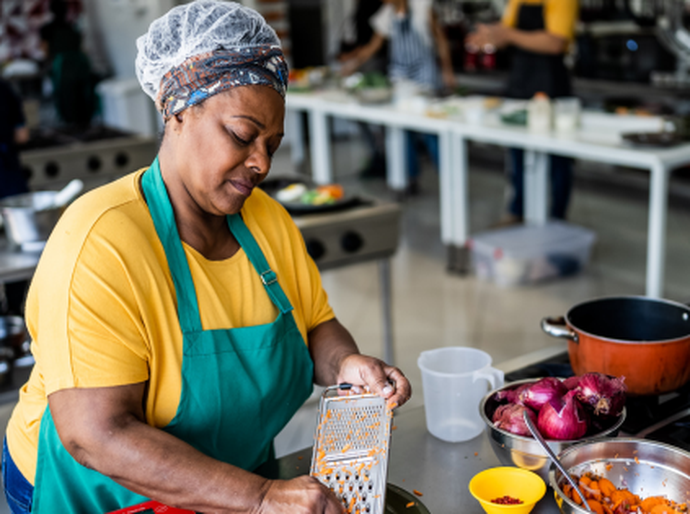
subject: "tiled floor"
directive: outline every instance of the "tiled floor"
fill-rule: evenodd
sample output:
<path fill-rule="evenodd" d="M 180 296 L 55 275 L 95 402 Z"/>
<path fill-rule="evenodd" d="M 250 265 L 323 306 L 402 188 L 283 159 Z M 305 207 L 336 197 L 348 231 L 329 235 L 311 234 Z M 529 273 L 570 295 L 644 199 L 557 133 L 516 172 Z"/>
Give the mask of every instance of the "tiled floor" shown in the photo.
<path fill-rule="evenodd" d="M 449 275 L 445 269 L 445 250 L 439 239 L 438 179 L 428 165 L 423 174 L 422 194 L 404 202 L 402 237 L 399 250 L 393 260 L 394 323 L 396 363 L 411 380 L 415 393 L 409 405 L 422 404 L 421 376 L 416 363 L 420 351 L 441 346 L 459 345 L 480 348 L 490 353 L 496 363 L 558 343 L 540 330 L 541 317 L 561 315 L 578 302 L 604 295 L 644 294 L 647 203 L 645 194 L 626 195 L 616 186 L 600 187 L 577 182 L 570 211 L 570 221 L 596 231 L 598 239 L 588 269 L 577 276 L 527 287 L 501 288 L 470 276 Z M 381 354 L 381 317 L 376 263 L 370 263 L 324 272 L 323 280 L 338 318 L 353 334 L 363 352 L 375 355 Z M 665 297 L 676 300 L 690 301 L 690 204 L 670 209 L 668 221 L 668 253 Z M 472 231 L 485 230 L 501 218 L 505 186 L 498 161 L 473 160 L 470 178 Z M 341 141 L 335 145 L 338 180 L 351 189 L 390 198 L 382 180 L 359 180 L 354 172 L 361 167 L 365 156 L 359 141 Z M 313 405 L 300 413 L 300 420 L 281 436 L 277 448 L 279 455 L 310 444 L 316 411 Z M 275 157 L 274 175 L 296 173 L 289 159 L 289 148 L 282 148 Z M 9 406 L 0 407 L 0 423 L 5 426 Z M 6 506 L 0 504 L 0 514 L 6 513 Z"/>

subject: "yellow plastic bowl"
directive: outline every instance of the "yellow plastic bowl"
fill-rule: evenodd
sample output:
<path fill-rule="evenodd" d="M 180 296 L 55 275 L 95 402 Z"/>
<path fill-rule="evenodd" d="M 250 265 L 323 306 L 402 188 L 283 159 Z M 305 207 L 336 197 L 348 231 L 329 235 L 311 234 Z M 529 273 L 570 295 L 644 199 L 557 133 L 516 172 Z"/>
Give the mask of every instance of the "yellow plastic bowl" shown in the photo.
<path fill-rule="evenodd" d="M 487 514 L 528 514 L 539 500 L 543 497 L 546 491 L 546 484 L 536 473 L 516 467 L 494 467 L 479 473 L 472 478 L 469 484 L 470 493 L 478 500 Z M 522 500 L 522 504 L 502 504 L 494 503 L 490 501 L 507 495 Z"/>

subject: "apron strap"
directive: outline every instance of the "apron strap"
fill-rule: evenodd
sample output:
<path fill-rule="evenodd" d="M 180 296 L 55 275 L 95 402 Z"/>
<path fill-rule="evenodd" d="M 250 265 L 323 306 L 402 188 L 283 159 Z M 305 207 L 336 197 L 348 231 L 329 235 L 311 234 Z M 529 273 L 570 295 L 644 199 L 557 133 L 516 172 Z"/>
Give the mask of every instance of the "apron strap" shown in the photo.
<path fill-rule="evenodd" d="M 142 176 L 142 188 L 158 235 L 164 248 L 170 269 L 177 297 L 177 309 L 181 328 L 183 332 L 196 332 L 202 330 L 198 303 L 191 273 L 177 228 L 175 221 L 174 214 L 161 173 L 157 156 L 150 168 Z"/>
<path fill-rule="evenodd" d="M 278 281 L 277 274 L 271 269 L 255 239 L 239 214 L 227 216 L 229 228 L 247 255 L 250 261 L 259 275 L 264 286 L 269 296 L 276 307 L 284 314 L 290 312 L 293 308 L 289 300 L 283 291 Z"/>

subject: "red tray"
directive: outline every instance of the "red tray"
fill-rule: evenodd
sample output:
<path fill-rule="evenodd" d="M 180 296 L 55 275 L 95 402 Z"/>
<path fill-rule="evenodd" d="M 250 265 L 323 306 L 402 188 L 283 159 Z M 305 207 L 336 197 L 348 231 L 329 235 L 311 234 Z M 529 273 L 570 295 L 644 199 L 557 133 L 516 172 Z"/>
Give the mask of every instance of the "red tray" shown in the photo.
<path fill-rule="evenodd" d="M 143 503 L 108 513 L 109 514 L 132 514 L 136 513 L 143 514 L 195 514 L 193 511 L 173 508 L 155 501 L 148 501 Z"/>

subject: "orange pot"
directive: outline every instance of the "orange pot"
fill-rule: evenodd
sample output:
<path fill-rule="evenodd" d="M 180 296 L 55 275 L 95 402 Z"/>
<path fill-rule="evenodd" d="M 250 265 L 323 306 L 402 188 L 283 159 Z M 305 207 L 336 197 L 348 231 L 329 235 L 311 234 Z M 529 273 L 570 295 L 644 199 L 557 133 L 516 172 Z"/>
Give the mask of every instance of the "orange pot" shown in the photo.
<path fill-rule="evenodd" d="M 633 296 L 602 298 L 581 303 L 570 309 L 564 318 L 544 318 L 541 323 L 542 329 L 552 336 L 567 339 L 571 365 L 576 375 L 592 372 L 624 377 L 630 395 L 653 395 L 671 392 L 685 385 L 690 379 L 690 307 L 672 301 Z"/>

